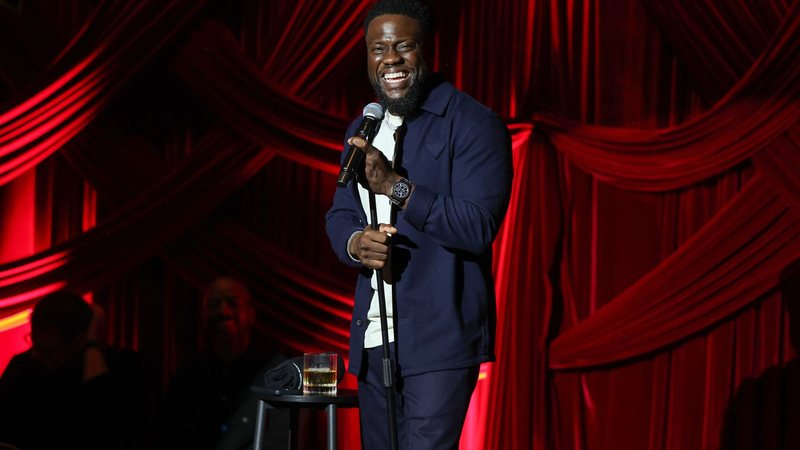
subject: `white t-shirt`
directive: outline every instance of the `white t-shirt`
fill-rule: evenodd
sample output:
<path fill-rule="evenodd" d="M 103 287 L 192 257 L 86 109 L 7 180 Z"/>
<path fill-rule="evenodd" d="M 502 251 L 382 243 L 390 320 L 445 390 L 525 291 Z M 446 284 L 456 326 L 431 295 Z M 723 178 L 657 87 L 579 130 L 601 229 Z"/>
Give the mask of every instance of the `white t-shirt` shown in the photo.
<path fill-rule="evenodd" d="M 377 134 L 373 140 L 372 145 L 383 153 L 389 161 L 393 161 L 395 147 L 394 132 L 403 123 L 403 118 L 392 114 L 387 111 Z M 379 298 L 377 288 L 377 276 L 373 273 L 372 280 L 373 295 L 367 317 L 369 322 L 365 333 L 364 348 L 373 348 L 382 345 Z M 391 202 L 387 196 L 380 194 L 375 195 L 378 223 L 391 224 Z M 393 287 L 384 281 L 383 286 L 385 294 L 389 342 L 394 342 L 393 322 Z M 368 219 L 371 220 L 370 214 L 369 195 L 368 191 L 359 184 L 358 189 L 360 200 Z"/>

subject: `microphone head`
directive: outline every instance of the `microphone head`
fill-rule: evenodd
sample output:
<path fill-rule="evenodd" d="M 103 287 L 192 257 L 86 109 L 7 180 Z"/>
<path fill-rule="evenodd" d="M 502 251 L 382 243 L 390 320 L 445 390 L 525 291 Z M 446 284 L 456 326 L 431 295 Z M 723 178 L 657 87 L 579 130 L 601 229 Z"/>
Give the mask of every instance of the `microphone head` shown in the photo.
<path fill-rule="evenodd" d="M 363 116 L 372 118 L 379 121 L 383 119 L 384 114 L 384 110 L 382 106 L 377 102 L 373 102 L 365 106 L 362 113 Z"/>

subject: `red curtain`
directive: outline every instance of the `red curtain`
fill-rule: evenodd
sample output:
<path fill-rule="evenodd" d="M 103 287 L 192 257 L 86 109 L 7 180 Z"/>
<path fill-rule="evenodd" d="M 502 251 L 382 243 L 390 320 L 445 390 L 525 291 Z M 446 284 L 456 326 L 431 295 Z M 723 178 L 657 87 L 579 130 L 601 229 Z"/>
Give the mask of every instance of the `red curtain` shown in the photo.
<path fill-rule="evenodd" d="M 498 301 L 498 362 L 484 366 L 462 440 L 463 449 L 720 449 L 736 390 L 769 368 L 783 368 L 795 354 L 789 342 L 790 317 L 785 306 L 799 298 L 786 288 L 800 254 L 800 145 L 797 101 L 800 91 L 800 5 L 798 1 L 523 0 L 432 2 L 438 20 L 431 65 L 502 116 L 513 135 L 515 182 L 509 213 L 494 248 Z M 177 364 L 197 349 L 197 300 L 204 283 L 216 274 L 233 274 L 251 286 L 259 303 L 259 330 L 289 353 L 318 348 L 345 352 L 354 273 L 338 265 L 329 249 L 322 222 L 332 194 L 344 127 L 372 96 L 363 70 L 362 19 L 371 2 L 326 1 L 146 2 L 84 2 L 66 1 L 0 6 L 0 18 L 10 32 L 1 35 L 0 100 L 0 338 L 8 355 L 23 348 L 19 331 L 33 300 L 60 286 L 90 293 L 109 310 L 112 340 L 152 356 L 151 377 L 162 384 Z M 755 429 L 757 414 L 786 420 L 779 395 L 766 402 L 739 405 L 738 428 Z M 358 448 L 357 416 L 349 411 L 342 422 L 341 447 Z M 757 432 L 737 448 L 758 448 Z"/>

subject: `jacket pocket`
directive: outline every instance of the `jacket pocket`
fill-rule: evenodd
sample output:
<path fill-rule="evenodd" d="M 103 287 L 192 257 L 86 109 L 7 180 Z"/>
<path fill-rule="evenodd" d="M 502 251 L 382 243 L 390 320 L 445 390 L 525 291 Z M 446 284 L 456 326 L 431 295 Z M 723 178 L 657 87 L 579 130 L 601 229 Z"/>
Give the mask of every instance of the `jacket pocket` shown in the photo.
<path fill-rule="evenodd" d="M 424 146 L 427 151 L 434 159 L 438 159 L 443 153 L 446 146 L 445 143 L 429 142 L 425 142 Z"/>

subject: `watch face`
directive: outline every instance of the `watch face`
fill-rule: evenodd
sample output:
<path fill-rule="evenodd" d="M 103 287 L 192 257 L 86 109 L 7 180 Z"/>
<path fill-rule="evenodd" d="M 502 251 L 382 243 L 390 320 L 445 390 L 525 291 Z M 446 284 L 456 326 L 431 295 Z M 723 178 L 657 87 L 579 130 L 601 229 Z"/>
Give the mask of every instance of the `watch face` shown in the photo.
<path fill-rule="evenodd" d="M 403 199 L 407 198 L 410 192 L 410 188 L 408 184 L 403 180 L 402 180 L 394 184 L 393 191 L 393 196 L 399 199 Z"/>

